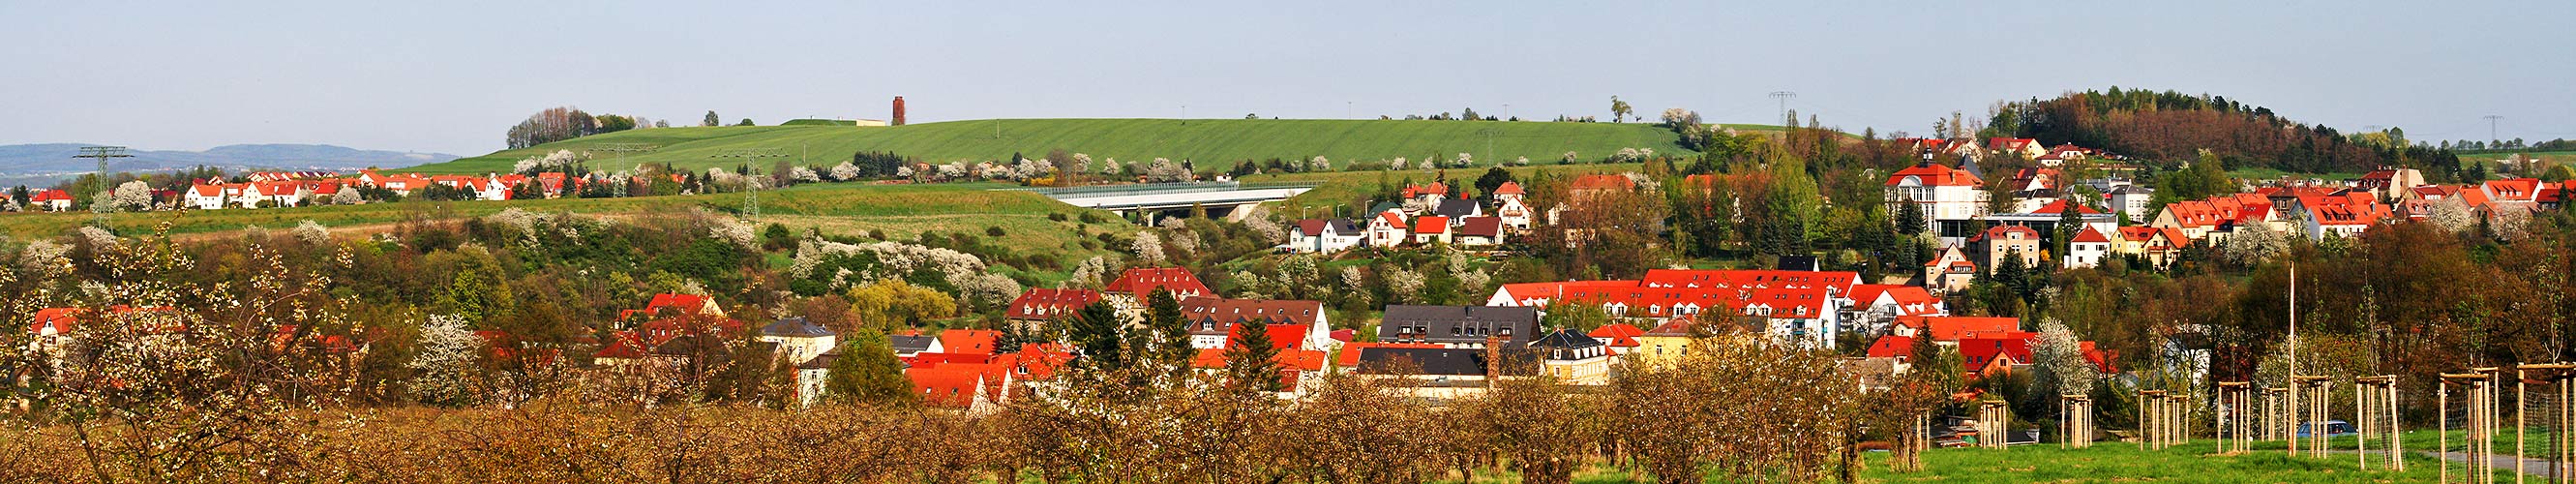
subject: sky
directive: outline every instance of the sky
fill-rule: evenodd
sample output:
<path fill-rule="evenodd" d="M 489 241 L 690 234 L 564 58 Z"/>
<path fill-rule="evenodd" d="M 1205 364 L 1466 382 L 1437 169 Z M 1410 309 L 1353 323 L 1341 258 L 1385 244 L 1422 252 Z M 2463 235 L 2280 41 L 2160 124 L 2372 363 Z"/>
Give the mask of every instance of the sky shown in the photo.
<path fill-rule="evenodd" d="M 1923 132 L 1954 110 L 1980 117 L 1993 102 L 2115 86 L 2213 94 L 2271 108 L 2295 120 L 2352 129 L 2400 126 L 2412 140 L 2487 139 L 2491 114 L 2500 138 L 2576 138 L 2576 2 L 2193 1 L 2123 2 L 1115 2 L 345 2 L 165 2 L 0 0 L 0 144 L 63 142 L 118 144 L 144 149 L 198 149 L 236 143 L 322 143 L 362 148 L 474 155 L 501 149 L 506 128 L 542 108 L 561 105 L 691 124 L 713 109 L 730 122 L 747 117 L 764 124 L 805 117 L 884 119 L 892 96 L 905 96 L 911 122 L 1001 118 L 1242 117 L 1339 118 L 1476 111 L 1538 119 L 1608 115 L 1614 94 L 1648 117 L 1670 106 L 1696 110 L 1711 122 L 1763 123 L 1778 119 L 1774 91 L 1796 92 L 1786 106 L 1842 129 Z"/>

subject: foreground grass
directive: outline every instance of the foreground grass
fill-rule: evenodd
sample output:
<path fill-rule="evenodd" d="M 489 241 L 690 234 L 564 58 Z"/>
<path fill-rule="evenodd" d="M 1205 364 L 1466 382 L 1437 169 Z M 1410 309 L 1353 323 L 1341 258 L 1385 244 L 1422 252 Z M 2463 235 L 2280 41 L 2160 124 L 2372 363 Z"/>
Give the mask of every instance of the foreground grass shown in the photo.
<path fill-rule="evenodd" d="M 2276 451 L 2225 455 L 2215 454 L 2215 441 L 2203 440 L 2167 449 L 2142 451 L 2133 444 L 2105 442 L 2089 449 L 2062 450 L 2052 445 L 2015 447 L 2007 450 L 1973 449 L 1939 449 L 1925 455 L 1926 471 L 1894 474 L 1888 470 L 1889 453 L 1872 453 L 1863 481 L 1871 482 L 2130 482 L 2135 481 L 2186 482 L 2344 483 L 2355 482 L 2432 482 L 2440 475 L 2434 459 L 2409 452 L 2407 471 L 2389 471 L 2376 466 L 2362 471 L 2352 454 L 2330 455 L 2325 458 L 2293 458 Z M 2454 480 L 2467 471 L 2462 463 L 2451 465 Z M 2498 471 L 2501 479 L 2511 480 L 2510 471 Z"/>
<path fill-rule="evenodd" d="M 1474 122 L 1458 121 L 1203 119 L 1029 119 L 956 121 L 891 127 L 810 126 L 694 127 L 629 130 L 404 169 L 409 172 L 477 174 L 508 171 L 517 160 L 561 149 L 584 151 L 610 143 L 643 143 L 659 146 L 656 151 L 619 156 L 610 152 L 594 153 L 594 166 L 622 169 L 637 163 L 668 162 L 690 169 L 740 165 L 740 160 L 713 156 L 737 149 L 773 149 L 804 165 L 832 165 L 860 151 L 889 151 L 931 162 L 1007 159 L 1015 154 L 1036 158 L 1055 148 L 1133 164 L 1158 157 L 1199 162 L 1202 168 L 1244 160 L 1328 158 L 1338 167 L 1357 160 L 1451 158 L 1463 152 L 1486 164 L 1523 157 L 1539 162 L 1554 162 L 1570 151 L 1587 160 L 1598 160 L 1622 148 L 1650 148 L 1666 154 L 1686 154 L 1671 131 L 1643 123 Z M 753 164 L 766 168 L 770 160 Z"/>

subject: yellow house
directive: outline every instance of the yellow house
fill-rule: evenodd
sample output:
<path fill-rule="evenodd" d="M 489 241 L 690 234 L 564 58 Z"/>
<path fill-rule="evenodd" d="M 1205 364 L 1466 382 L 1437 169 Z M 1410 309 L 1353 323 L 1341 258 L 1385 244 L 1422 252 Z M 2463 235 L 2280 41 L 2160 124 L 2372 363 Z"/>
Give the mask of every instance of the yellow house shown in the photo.
<path fill-rule="evenodd" d="M 1659 326 L 1636 337 L 1638 344 L 1627 357 L 1635 364 L 1651 366 L 1662 365 L 1677 359 L 1686 353 L 1692 341 L 1691 334 L 1692 321 L 1687 318 L 1674 318 Z"/>
<path fill-rule="evenodd" d="M 1593 338 L 1569 329 L 1560 329 L 1530 342 L 1530 347 L 1540 359 L 1542 373 L 1570 385 L 1607 385 L 1610 381 L 1610 371 L 1612 358 L 1607 345 Z"/>

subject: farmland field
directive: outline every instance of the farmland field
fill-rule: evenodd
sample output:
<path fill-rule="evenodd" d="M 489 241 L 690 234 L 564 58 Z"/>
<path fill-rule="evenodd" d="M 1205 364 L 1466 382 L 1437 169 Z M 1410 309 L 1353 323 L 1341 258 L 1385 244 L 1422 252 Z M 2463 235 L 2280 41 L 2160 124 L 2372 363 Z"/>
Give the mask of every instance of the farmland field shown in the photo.
<path fill-rule="evenodd" d="M 1448 158 L 1467 152 L 1484 164 L 1526 156 L 1535 162 L 1554 162 L 1570 151 L 1585 161 L 1597 161 L 1622 148 L 1649 148 L 1658 153 L 1686 154 L 1668 130 L 1647 124 L 1374 120 L 1085 119 L 1010 119 L 926 123 L 895 127 L 791 126 L 662 128 L 621 131 L 399 170 L 408 172 L 480 174 L 509 171 L 516 160 L 560 149 L 586 151 L 616 142 L 657 145 L 656 151 L 637 153 L 592 152 L 593 166 L 616 169 L 642 162 L 667 162 L 693 169 L 741 164 L 740 160 L 714 157 L 738 149 L 770 149 L 802 165 L 832 165 L 860 151 L 889 151 L 931 162 L 1007 159 L 1015 153 L 1035 159 L 1056 148 L 1129 163 L 1160 158 L 1229 165 L 1239 160 L 1296 159 L 1324 156 L 1339 166 L 1358 160 Z M 752 164 L 761 168 L 775 161 L 766 160 Z"/>
<path fill-rule="evenodd" d="M 831 234 L 853 235 L 867 231 L 883 231 L 890 239 L 905 239 L 922 232 L 966 232 L 982 237 L 988 228 L 1001 227 L 1007 235 L 995 241 L 1034 254 L 1055 254 L 1070 263 L 1104 250 L 1081 248 L 1079 233 L 1133 233 L 1133 225 L 1103 213 L 1099 223 L 1081 224 L 1079 214 L 1086 211 L 1029 192 L 991 190 L 1012 185 L 987 183 L 908 185 L 870 185 L 850 183 L 806 185 L 762 192 L 762 223 L 777 222 L 799 231 L 816 226 Z M 247 210 L 175 211 L 114 214 L 109 223 L 124 235 L 139 235 L 167 222 L 176 236 L 210 236 L 256 226 L 273 230 L 291 229 L 306 219 L 340 230 L 363 231 L 382 230 L 408 218 L 438 216 L 483 216 L 513 207 L 536 211 L 619 217 L 700 207 L 721 211 L 740 209 L 744 196 L 738 193 L 687 196 L 458 202 L 408 202 Z M 0 236 L 18 240 L 59 236 L 96 219 L 96 214 L 84 213 L 0 213 Z M 1048 214 L 1065 213 L 1067 221 L 1053 221 Z"/>

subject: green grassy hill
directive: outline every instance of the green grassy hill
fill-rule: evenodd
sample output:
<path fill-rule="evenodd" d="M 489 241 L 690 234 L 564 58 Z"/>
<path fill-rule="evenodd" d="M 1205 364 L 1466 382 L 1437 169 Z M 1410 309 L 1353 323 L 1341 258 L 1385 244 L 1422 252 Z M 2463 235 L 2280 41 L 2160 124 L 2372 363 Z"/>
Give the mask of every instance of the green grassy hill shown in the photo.
<path fill-rule="evenodd" d="M 1247 159 L 1327 157 L 1337 164 L 1402 157 L 1418 160 L 1430 155 L 1449 159 L 1464 151 L 1486 164 L 1525 156 L 1540 162 L 1553 162 L 1571 150 L 1586 160 L 1597 160 L 1621 148 L 1650 148 L 1659 153 L 1687 153 L 1668 130 L 1645 124 L 1368 120 L 1077 119 L 955 121 L 892 127 L 800 126 L 659 128 L 617 132 L 400 170 L 425 173 L 479 173 L 507 171 L 520 159 L 559 149 L 581 151 L 612 143 L 646 143 L 660 146 L 657 151 L 624 155 L 605 151 L 593 152 L 594 166 L 604 167 L 645 162 L 669 162 L 688 168 L 737 165 L 739 160 L 713 157 L 736 149 L 774 149 L 808 165 L 832 165 L 858 151 L 889 151 L 929 161 L 1005 159 L 1016 153 L 1035 158 L 1055 148 L 1133 163 L 1158 157 L 1227 164 Z"/>

